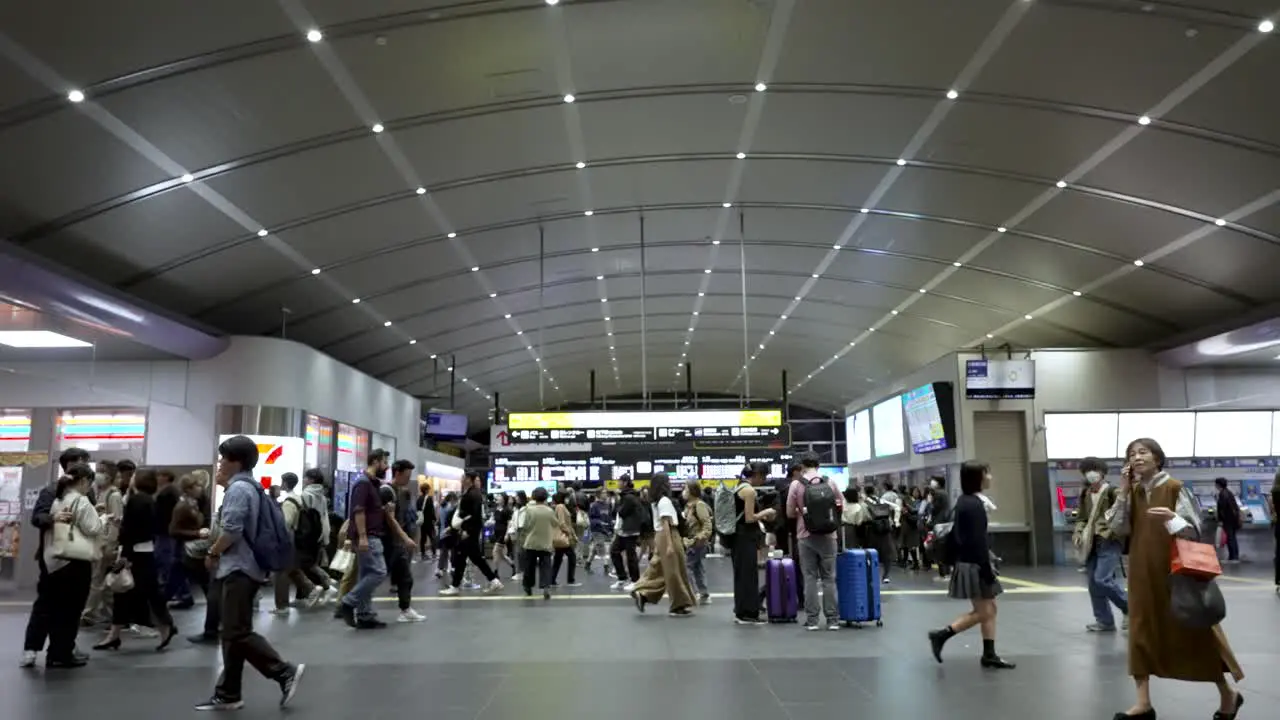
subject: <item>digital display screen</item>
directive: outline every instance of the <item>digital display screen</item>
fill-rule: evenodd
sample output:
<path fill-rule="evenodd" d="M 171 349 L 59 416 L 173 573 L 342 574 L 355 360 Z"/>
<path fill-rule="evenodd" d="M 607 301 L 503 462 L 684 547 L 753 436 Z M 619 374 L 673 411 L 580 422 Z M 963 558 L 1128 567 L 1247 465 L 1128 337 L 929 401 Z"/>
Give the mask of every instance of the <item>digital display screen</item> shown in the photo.
<path fill-rule="evenodd" d="M 924 453 L 947 449 L 948 445 L 946 434 L 934 386 L 930 383 L 904 394 L 903 401 L 907 425 L 913 452 Z"/>
<path fill-rule="evenodd" d="M 1151 412 L 1149 413 L 1119 413 L 1117 443 L 1113 457 L 1122 458 L 1129 442 L 1135 439 L 1145 437 L 1152 438 L 1161 445 L 1168 458 L 1185 458 L 1195 456 L 1196 412 Z"/>
<path fill-rule="evenodd" d="M 875 457 L 886 457 L 904 453 L 905 449 L 902 396 L 896 396 L 872 407 L 873 446 Z"/>
<path fill-rule="evenodd" d="M 1116 457 L 1117 413 L 1072 413 L 1058 414 L 1046 413 L 1044 417 L 1046 450 L 1048 459 L 1067 459 L 1076 460 L 1091 456 L 1102 458 Z"/>
<path fill-rule="evenodd" d="M 855 463 L 870 460 L 872 456 L 871 443 L 871 422 L 869 409 L 865 409 L 846 418 L 846 438 L 848 450 L 848 462 Z"/>
<path fill-rule="evenodd" d="M 522 482 L 535 482 L 540 480 L 540 462 L 536 459 L 515 459 L 507 457 L 499 457 L 494 460 L 493 479 L 493 487 L 500 490 L 506 483 L 515 481 Z"/>
<path fill-rule="evenodd" d="M 821 475 L 835 482 L 838 489 L 842 493 L 848 488 L 849 480 L 848 466 L 830 465 L 820 466 L 819 471 Z"/>
<path fill-rule="evenodd" d="M 467 415 L 447 413 L 434 413 L 428 413 L 426 420 L 426 434 L 437 437 L 466 437 L 468 428 L 468 420 Z"/>
<path fill-rule="evenodd" d="M 1195 441 L 1195 457 L 1245 457 L 1270 455 L 1273 431 L 1272 422 L 1274 413 L 1270 411 L 1224 411 L 1220 412 L 1201 412 L 1196 414 Z"/>
<path fill-rule="evenodd" d="M 541 480 L 548 482 L 585 482 L 588 478 L 588 464 L 586 459 L 575 459 L 571 460 L 553 457 L 546 457 L 541 460 Z"/>

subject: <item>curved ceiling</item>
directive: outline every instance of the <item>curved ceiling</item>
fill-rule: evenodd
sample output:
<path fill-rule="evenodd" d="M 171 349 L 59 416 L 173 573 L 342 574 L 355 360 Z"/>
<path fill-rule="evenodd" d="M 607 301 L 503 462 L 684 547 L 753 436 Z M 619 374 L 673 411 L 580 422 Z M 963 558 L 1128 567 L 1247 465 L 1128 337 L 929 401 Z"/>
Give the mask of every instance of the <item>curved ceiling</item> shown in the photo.
<path fill-rule="evenodd" d="M 913 369 L 952 349 L 984 343 L 1031 347 L 1133 347 L 1220 322 L 1280 299 L 1280 103 L 1272 89 L 1280 57 L 1274 1 L 1141 2 L 1122 0 L 645 0 L 388 0 L 245 0 L 192 4 L 142 0 L 126 4 L 10 3 L 0 9 L 0 230 L 10 242 L 232 334 L 286 333 L 411 393 L 430 396 L 445 385 L 443 360 L 456 356 L 460 408 L 482 416 L 496 390 L 512 409 L 585 399 L 590 368 L 607 394 L 684 388 L 679 364 L 692 361 L 695 390 L 777 396 L 787 368 L 795 399 L 834 410 L 875 382 Z"/>

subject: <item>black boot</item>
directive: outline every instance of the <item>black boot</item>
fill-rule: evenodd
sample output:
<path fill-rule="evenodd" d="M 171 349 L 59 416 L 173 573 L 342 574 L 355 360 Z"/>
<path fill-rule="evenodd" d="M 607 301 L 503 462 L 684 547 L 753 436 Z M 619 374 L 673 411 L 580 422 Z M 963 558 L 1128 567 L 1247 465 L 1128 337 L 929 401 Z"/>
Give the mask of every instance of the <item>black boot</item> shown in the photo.
<path fill-rule="evenodd" d="M 1005 660 L 998 655 L 995 650 L 995 641 L 983 639 L 984 648 L 981 660 L 981 667 L 991 669 L 1012 669 L 1016 668 L 1016 664 Z"/>
<path fill-rule="evenodd" d="M 947 641 L 957 633 L 949 626 L 947 626 L 942 629 L 929 632 L 928 635 L 930 642 L 933 655 L 938 663 L 942 663 L 941 653 L 944 646 Z"/>

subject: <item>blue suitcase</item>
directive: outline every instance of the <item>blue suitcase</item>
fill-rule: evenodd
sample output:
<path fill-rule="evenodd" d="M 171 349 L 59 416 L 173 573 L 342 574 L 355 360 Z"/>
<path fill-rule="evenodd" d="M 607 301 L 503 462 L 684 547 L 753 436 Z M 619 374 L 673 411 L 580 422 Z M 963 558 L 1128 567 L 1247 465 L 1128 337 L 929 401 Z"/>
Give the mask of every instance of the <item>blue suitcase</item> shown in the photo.
<path fill-rule="evenodd" d="M 796 570 L 792 557 L 768 558 L 765 568 L 765 585 L 764 592 L 767 617 L 770 623 L 797 623 L 798 609 L 798 596 Z"/>
<path fill-rule="evenodd" d="M 878 554 L 877 550 L 850 549 L 838 555 L 836 576 L 839 619 L 848 626 L 861 627 L 861 623 L 874 621 L 878 627 L 883 626 L 881 615 L 881 585 Z"/>

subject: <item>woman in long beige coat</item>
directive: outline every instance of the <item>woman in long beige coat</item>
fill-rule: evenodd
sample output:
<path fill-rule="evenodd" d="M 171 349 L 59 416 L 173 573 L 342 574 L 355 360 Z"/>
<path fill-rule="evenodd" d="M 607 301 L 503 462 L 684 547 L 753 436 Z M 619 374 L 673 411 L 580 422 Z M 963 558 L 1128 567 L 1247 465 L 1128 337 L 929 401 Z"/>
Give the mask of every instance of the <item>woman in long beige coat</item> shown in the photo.
<path fill-rule="evenodd" d="M 1129 595 L 1130 619 L 1129 642 L 1129 670 L 1136 684 L 1137 701 L 1130 710 L 1116 715 L 1114 720 L 1153 720 L 1157 717 L 1150 698 L 1150 677 L 1216 684 L 1220 697 L 1220 708 L 1214 715 L 1214 720 L 1234 720 L 1245 697 L 1226 679 L 1228 674 L 1238 682 L 1244 676 L 1221 627 L 1193 628 L 1182 625 L 1171 615 L 1170 602 L 1171 536 L 1198 540 L 1202 526 L 1197 501 L 1190 491 L 1164 471 L 1165 455 L 1158 443 L 1146 437 L 1129 443 L 1118 499 L 1106 515 L 1116 537 L 1128 537 L 1130 546 Z"/>

